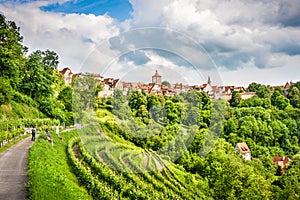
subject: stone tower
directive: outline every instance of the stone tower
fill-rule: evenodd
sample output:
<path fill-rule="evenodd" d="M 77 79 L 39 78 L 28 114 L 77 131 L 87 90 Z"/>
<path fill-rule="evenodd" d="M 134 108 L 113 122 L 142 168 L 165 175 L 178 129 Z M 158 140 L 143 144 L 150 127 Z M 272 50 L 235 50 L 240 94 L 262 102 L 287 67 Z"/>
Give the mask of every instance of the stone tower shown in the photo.
<path fill-rule="evenodd" d="M 162 76 L 159 74 L 158 73 L 156 69 L 156 73 L 152 76 L 152 83 L 159 84 L 161 84 L 161 80 Z"/>

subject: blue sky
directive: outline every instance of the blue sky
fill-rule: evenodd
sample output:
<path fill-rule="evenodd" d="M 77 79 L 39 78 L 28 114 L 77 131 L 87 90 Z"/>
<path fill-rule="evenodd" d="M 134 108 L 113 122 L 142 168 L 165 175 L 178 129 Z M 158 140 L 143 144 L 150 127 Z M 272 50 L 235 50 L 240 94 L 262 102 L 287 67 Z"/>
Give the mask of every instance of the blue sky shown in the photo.
<path fill-rule="evenodd" d="M 236 0 L 232 1 L 222 0 L 95 0 L 0 0 L 0 11 L 10 20 L 14 20 L 20 28 L 21 33 L 24 37 L 24 43 L 30 51 L 50 49 L 58 53 L 60 60 L 59 68 L 69 67 L 75 72 L 84 71 L 88 68 L 96 70 L 102 74 L 101 67 L 109 65 L 114 66 L 103 75 L 118 78 L 126 71 L 133 71 L 142 67 L 148 67 L 154 70 L 160 67 L 175 71 L 191 83 L 200 84 L 209 74 L 213 80 L 221 79 L 224 85 L 241 85 L 246 86 L 252 82 L 274 85 L 283 84 L 287 81 L 299 81 L 300 73 L 299 67 L 300 59 L 300 0 L 265 1 L 257 0 Z M 190 79 L 195 74 L 191 69 L 191 65 L 198 67 L 203 75 L 202 79 Z M 149 72 L 140 74 L 141 81 L 147 81 L 150 76 Z M 217 73 L 210 71 L 211 66 L 215 66 Z M 171 82 L 177 81 L 170 76 Z M 147 29 L 147 27 L 154 27 L 154 29 Z M 131 31 L 137 29 L 141 31 Z"/>
<path fill-rule="evenodd" d="M 46 6 L 41 7 L 42 10 L 47 11 L 55 12 L 70 13 L 82 13 L 86 14 L 103 15 L 107 13 L 110 16 L 121 21 L 131 18 L 130 12 L 132 12 L 132 7 L 128 0 L 78 0 L 76 1 L 69 1 L 62 4 L 57 3 Z"/>

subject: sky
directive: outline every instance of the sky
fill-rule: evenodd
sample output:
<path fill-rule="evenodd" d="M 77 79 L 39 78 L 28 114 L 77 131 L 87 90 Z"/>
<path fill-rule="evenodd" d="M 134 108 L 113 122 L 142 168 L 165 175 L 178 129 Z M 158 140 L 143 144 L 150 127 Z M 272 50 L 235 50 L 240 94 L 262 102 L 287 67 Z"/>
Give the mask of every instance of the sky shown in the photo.
<path fill-rule="evenodd" d="M 247 86 L 253 82 L 271 85 L 283 85 L 288 81 L 300 81 L 300 0 L 294 0 L 160 0 L 0 0 L 0 13 L 4 14 L 8 20 L 14 20 L 20 28 L 21 33 L 24 37 L 23 44 L 29 48 L 29 53 L 38 49 L 43 50 L 49 49 L 55 51 L 59 56 L 59 70 L 69 66 L 74 73 L 85 71 L 99 73 L 105 77 L 120 78 L 125 81 L 136 81 L 151 82 L 151 77 L 157 69 L 164 79 L 172 83 L 204 84 L 210 75 L 213 85 L 226 85 Z"/>

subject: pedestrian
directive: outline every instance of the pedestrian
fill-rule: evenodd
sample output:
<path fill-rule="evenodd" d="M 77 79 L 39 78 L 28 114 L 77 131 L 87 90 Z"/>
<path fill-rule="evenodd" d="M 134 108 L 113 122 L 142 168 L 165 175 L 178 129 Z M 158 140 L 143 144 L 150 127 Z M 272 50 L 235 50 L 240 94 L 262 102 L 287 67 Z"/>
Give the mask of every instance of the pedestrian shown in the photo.
<path fill-rule="evenodd" d="M 59 126 L 57 124 L 56 129 L 56 134 L 59 135 Z"/>
<path fill-rule="evenodd" d="M 36 135 L 36 131 L 35 124 L 32 129 L 32 136 L 31 140 L 34 141 L 35 141 Z"/>
<path fill-rule="evenodd" d="M 48 129 L 46 129 L 46 140 L 52 144 L 53 146 L 53 141 L 51 137 L 51 135 Z"/>

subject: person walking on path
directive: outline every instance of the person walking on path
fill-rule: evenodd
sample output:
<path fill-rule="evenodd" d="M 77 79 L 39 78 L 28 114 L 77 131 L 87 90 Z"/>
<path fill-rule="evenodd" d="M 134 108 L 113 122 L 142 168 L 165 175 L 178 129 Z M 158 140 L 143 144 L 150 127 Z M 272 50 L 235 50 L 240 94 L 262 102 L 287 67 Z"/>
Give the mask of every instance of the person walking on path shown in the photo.
<path fill-rule="evenodd" d="M 48 129 L 46 129 L 46 137 L 47 141 L 51 143 L 53 146 L 53 139 L 52 141 L 51 135 Z"/>
<path fill-rule="evenodd" d="M 57 124 L 56 129 L 56 134 L 59 135 L 59 126 Z"/>
<path fill-rule="evenodd" d="M 36 137 L 36 130 L 35 126 L 33 126 L 32 131 L 32 136 L 31 140 L 34 141 L 35 141 Z"/>

